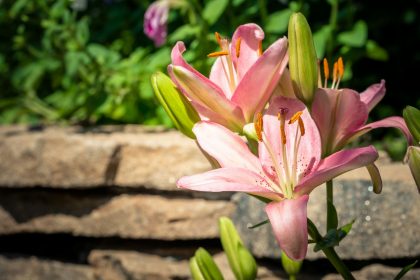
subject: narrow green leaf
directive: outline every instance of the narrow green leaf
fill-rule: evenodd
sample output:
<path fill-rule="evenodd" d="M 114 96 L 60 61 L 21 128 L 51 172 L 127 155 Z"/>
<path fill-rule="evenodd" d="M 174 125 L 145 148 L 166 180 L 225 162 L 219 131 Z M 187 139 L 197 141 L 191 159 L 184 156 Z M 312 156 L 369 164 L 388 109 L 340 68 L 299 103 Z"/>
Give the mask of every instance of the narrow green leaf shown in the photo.
<path fill-rule="evenodd" d="M 265 27 L 265 31 L 271 33 L 278 34 L 282 34 L 286 32 L 287 30 L 289 19 L 292 13 L 293 12 L 289 9 L 283 9 L 285 10 L 278 11 L 271 14 L 269 16 L 267 19 L 267 22 Z"/>
<path fill-rule="evenodd" d="M 225 10 L 227 6 L 229 1 L 227 0 L 210 0 L 206 5 L 203 12 L 203 18 L 210 24 L 208 25 L 213 25 L 218 20 Z"/>
<path fill-rule="evenodd" d="M 317 242 L 314 248 L 315 252 L 319 251 L 325 248 L 332 247 L 339 245 L 339 242 L 346 236 L 347 236 L 350 231 L 355 220 L 353 220 L 353 221 L 343 226 L 338 229 L 330 229 L 327 233 L 321 240 Z"/>
<path fill-rule="evenodd" d="M 325 51 L 328 39 L 330 36 L 332 28 L 328 25 L 324 25 L 324 26 L 320 28 L 316 33 L 315 31 L 313 38 L 317 56 L 319 60 L 320 59 L 324 58 L 325 54 Z"/>
<path fill-rule="evenodd" d="M 411 264 L 404 267 L 397 275 L 394 279 L 394 280 L 398 280 L 400 279 L 416 265 L 418 261 L 416 260 L 415 262 Z"/>
<path fill-rule="evenodd" d="M 332 215 L 330 215 L 328 216 L 328 220 L 327 223 L 330 227 L 329 229 L 336 229 L 338 226 L 338 217 L 336 209 L 334 205 L 334 204 L 329 201 L 327 201 L 328 212 Z"/>
<path fill-rule="evenodd" d="M 268 223 L 269 223 L 269 222 L 268 218 L 267 220 L 265 220 L 254 225 L 250 226 L 248 226 L 248 229 L 253 229 L 259 227 Z"/>
<path fill-rule="evenodd" d="M 387 61 L 388 59 L 388 52 L 383 48 L 379 46 L 376 42 L 372 40 L 368 40 L 366 46 L 366 54 L 369 58 L 380 61 Z"/>

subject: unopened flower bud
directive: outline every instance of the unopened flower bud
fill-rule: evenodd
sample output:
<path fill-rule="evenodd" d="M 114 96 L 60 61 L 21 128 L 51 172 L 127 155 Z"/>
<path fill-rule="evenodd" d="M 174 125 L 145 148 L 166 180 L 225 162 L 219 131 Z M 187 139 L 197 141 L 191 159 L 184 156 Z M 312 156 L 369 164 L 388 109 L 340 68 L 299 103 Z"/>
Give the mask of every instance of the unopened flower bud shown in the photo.
<path fill-rule="evenodd" d="M 311 31 L 308 22 L 302 13 L 293 13 L 290 18 L 288 28 L 289 50 L 289 69 L 293 87 L 296 97 L 306 104 L 309 108 L 312 103 L 313 97 L 318 84 L 318 69 L 316 53 Z"/>
<path fill-rule="evenodd" d="M 176 87 L 169 77 L 162 73 L 158 72 L 152 75 L 151 81 L 153 89 L 154 89 L 155 95 L 165 110 L 177 129 L 185 135 L 191 138 L 195 139 L 195 136 L 192 130 L 193 127 L 196 122 L 200 121 L 200 118 L 196 111 L 191 104 L 185 97 Z"/>

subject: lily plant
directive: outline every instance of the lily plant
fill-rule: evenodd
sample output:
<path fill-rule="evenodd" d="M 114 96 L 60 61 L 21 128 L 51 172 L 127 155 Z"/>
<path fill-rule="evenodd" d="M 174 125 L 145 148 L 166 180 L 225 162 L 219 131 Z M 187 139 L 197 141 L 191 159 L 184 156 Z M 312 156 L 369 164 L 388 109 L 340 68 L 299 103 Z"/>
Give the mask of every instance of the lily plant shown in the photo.
<path fill-rule="evenodd" d="M 182 55 L 186 49 L 183 42 L 178 42 L 172 50 L 172 63 L 168 67 L 168 71 L 172 79 L 181 91 L 191 102 L 202 119 L 218 123 L 236 132 L 242 133 L 244 125 L 252 122 L 256 112 L 263 110 L 270 98 L 274 89 L 277 85 L 288 62 L 287 49 L 287 38 L 282 38 L 276 41 L 263 52 L 262 45 L 264 31 L 257 24 L 246 24 L 238 27 L 234 33 L 231 41 L 216 33 L 216 40 L 222 50 L 208 54 L 209 57 L 216 58 L 208 78 L 201 74 L 185 61 Z"/>
<path fill-rule="evenodd" d="M 259 152 L 258 157 L 250 151 L 245 141 L 241 137 L 219 124 L 206 121 L 198 122 L 193 129 L 200 147 L 211 156 L 220 164 L 220 168 L 200 174 L 183 177 L 176 182 L 178 187 L 199 191 L 217 192 L 226 191 L 236 191 L 249 193 L 270 200 L 265 209 L 280 247 L 291 259 L 301 260 L 306 256 L 308 242 L 307 219 L 307 204 L 310 194 L 314 188 L 331 179 L 345 172 L 370 164 L 376 160 L 378 156 L 376 151 L 372 146 L 339 151 L 323 159 L 321 157 L 322 149 L 319 131 L 306 106 L 300 100 L 283 97 L 275 97 L 263 117 L 260 113 L 255 122 L 255 128 L 259 143 Z"/>

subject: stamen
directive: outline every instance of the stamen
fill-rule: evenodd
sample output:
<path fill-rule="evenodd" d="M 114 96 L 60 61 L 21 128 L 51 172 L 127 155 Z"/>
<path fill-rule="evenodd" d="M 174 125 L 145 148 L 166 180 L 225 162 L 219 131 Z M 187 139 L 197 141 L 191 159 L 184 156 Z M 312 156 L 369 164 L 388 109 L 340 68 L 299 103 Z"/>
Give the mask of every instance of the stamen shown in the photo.
<path fill-rule="evenodd" d="M 238 58 L 240 55 L 241 37 L 238 37 L 238 38 L 235 45 L 236 51 L 236 57 Z"/>
<path fill-rule="evenodd" d="M 280 122 L 280 131 L 282 144 L 285 145 L 287 141 L 285 131 L 285 116 L 288 111 L 288 109 L 286 108 L 281 108 L 279 113 L 278 114 L 278 119 Z"/>
<path fill-rule="evenodd" d="M 221 37 L 219 33 L 217 32 L 215 32 L 215 34 L 216 40 L 221 48 L 223 48 L 221 42 Z"/>
<path fill-rule="evenodd" d="M 262 138 L 263 124 L 263 118 L 261 113 L 259 112 L 258 111 L 256 118 L 256 120 L 254 122 L 254 126 L 257 136 L 258 140 L 261 142 L 262 142 Z"/>
<path fill-rule="evenodd" d="M 338 63 L 336 62 L 334 63 L 333 72 L 333 80 L 332 87 L 330 88 L 334 89 L 337 81 L 338 69 Z"/>
<path fill-rule="evenodd" d="M 328 87 L 327 86 L 328 81 L 329 77 L 329 67 L 328 62 L 326 58 L 323 59 L 324 81 L 324 88 Z"/>
<path fill-rule="evenodd" d="M 258 56 L 261 56 L 263 53 L 262 40 L 260 40 L 258 46 Z"/>
<path fill-rule="evenodd" d="M 298 122 L 299 127 L 301 135 L 302 136 L 304 136 L 305 132 L 305 129 L 304 124 L 302 119 L 299 115 Z"/>
<path fill-rule="evenodd" d="M 335 89 L 338 89 L 340 82 L 343 77 L 344 73 L 344 66 L 343 62 L 342 57 L 339 57 L 338 62 L 338 80 L 335 87 L 337 88 Z"/>
<path fill-rule="evenodd" d="M 303 111 L 299 111 L 297 112 L 290 118 L 289 123 L 290 124 L 294 123 L 294 122 L 300 118 L 303 113 Z"/>
<path fill-rule="evenodd" d="M 318 82 L 318 87 L 321 88 L 322 86 L 321 78 L 320 67 L 320 61 L 318 58 L 317 62 L 317 66 Z"/>
<path fill-rule="evenodd" d="M 216 51 L 218 52 L 213 52 L 207 55 L 209 57 L 214 57 L 225 56 L 229 54 L 228 51 Z"/>

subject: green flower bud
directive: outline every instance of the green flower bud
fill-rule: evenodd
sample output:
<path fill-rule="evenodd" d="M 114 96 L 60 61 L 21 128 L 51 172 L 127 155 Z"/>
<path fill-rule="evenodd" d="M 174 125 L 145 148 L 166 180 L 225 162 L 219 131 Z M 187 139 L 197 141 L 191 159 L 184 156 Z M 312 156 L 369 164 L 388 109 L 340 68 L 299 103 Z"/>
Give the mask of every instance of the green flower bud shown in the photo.
<path fill-rule="evenodd" d="M 413 137 L 416 144 L 416 145 L 420 145 L 420 110 L 416 109 L 416 108 L 411 106 L 407 106 L 403 111 L 403 116 L 409 130 Z"/>
<path fill-rule="evenodd" d="M 255 260 L 249 251 L 245 247 L 240 237 L 235 228 L 233 222 L 229 218 L 225 217 L 220 217 L 219 222 L 220 238 L 224 251 L 227 256 L 229 264 L 236 278 L 240 280 L 252 280 L 256 279 L 257 271 L 257 265 Z"/>
<path fill-rule="evenodd" d="M 409 146 L 407 154 L 408 159 L 408 163 L 413 177 L 416 183 L 419 192 L 420 194 L 420 147 Z"/>
<path fill-rule="evenodd" d="M 203 248 L 199 248 L 195 253 L 194 257 L 190 258 L 190 269 L 192 276 L 194 280 L 222 280 L 224 279 L 220 271 L 210 254 Z"/>
<path fill-rule="evenodd" d="M 303 14 L 299 13 L 293 13 L 290 18 L 288 29 L 289 51 L 289 69 L 293 87 L 296 97 L 306 104 L 309 108 L 312 103 L 315 91 L 318 86 L 318 69 L 316 52 L 309 25 Z"/>
<path fill-rule="evenodd" d="M 281 254 L 281 259 L 282 265 L 286 273 L 290 276 L 296 276 L 299 272 L 301 268 L 302 264 L 302 261 L 297 261 L 290 259 L 283 251 Z"/>
<path fill-rule="evenodd" d="M 158 73 L 153 74 L 151 80 L 152 86 L 154 90 L 155 95 L 165 110 L 177 129 L 185 135 L 191 138 L 195 139 L 195 135 L 192 131 L 193 126 L 197 122 L 201 120 L 198 114 L 191 104 L 187 99 L 176 87 L 169 77 L 164 74 L 160 72 L 156 72 Z"/>

